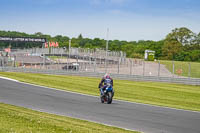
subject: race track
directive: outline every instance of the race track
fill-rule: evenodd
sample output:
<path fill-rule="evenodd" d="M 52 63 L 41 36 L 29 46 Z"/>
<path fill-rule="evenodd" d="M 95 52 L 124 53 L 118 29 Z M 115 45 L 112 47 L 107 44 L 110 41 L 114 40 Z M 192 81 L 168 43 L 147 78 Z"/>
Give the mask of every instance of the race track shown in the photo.
<path fill-rule="evenodd" d="M 200 133 L 200 113 L 196 112 L 180 110 L 158 107 L 140 104 L 118 101 L 114 100 L 112 105 L 105 104 L 101 104 L 99 98 L 97 97 L 83 95 L 51 89 L 48 88 L 35 86 L 13 81 L 6 80 L 0 78 L 0 102 L 24 107 L 45 112 L 68 116 L 106 124 L 129 129 L 134 130 L 141 131 L 147 133 Z"/>

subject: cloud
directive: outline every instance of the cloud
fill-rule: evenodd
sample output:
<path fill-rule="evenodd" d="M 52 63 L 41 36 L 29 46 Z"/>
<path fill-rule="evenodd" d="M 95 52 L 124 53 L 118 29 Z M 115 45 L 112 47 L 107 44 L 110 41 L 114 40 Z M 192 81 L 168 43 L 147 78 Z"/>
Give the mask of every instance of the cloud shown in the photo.
<path fill-rule="evenodd" d="M 120 10 L 116 9 L 111 9 L 113 10 L 109 10 L 106 12 L 117 15 L 124 13 Z"/>
<path fill-rule="evenodd" d="M 110 3 L 117 4 L 124 4 L 128 2 L 130 0 L 106 0 L 109 1 Z"/>
<path fill-rule="evenodd" d="M 108 4 L 111 4 L 120 5 L 128 3 L 130 0 L 90 0 L 90 3 L 94 5 Z"/>
<path fill-rule="evenodd" d="M 100 5 L 102 1 L 103 0 L 90 0 L 90 4 L 95 5 Z"/>
<path fill-rule="evenodd" d="M 64 2 L 64 0 L 23 0 L 25 1 L 36 4 L 43 5 L 52 5 L 58 3 Z"/>

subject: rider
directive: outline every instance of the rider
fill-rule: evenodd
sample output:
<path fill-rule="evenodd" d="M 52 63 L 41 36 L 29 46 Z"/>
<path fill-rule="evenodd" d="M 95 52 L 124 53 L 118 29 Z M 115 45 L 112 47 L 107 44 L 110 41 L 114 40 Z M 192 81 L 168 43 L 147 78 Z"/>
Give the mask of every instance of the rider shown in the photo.
<path fill-rule="evenodd" d="M 107 84 L 111 84 L 113 87 L 113 79 L 107 74 L 105 74 L 102 79 L 100 83 L 99 82 L 99 86 L 101 93 L 102 96 L 103 94 L 103 93 L 107 86 Z"/>

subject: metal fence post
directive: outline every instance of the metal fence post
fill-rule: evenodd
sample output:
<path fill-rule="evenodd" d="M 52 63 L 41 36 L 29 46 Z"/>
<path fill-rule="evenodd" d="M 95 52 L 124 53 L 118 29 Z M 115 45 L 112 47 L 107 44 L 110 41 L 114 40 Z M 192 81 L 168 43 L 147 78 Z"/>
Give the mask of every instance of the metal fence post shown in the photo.
<path fill-rule="evenodd" d="M 85 71 L 87 71 L 87 63 L 89 62 L 85 62 Z"/>
<path fill-rule="evenodd" d="M 95 57 L 94 64 L 94 72 L 96 72 L 96 59 Z"/>
<path fill-rule="evenodd" d="M 67 73 L 69 70 L 68 71 L 69 65 L 70 60 L 69 62 L 70 59 L 69 58 L 70 55 L 68 53 L 67 62 Z"/>
<path fill-rule="evenodd" d="M 120 67 L 120 57 L 118 60 L 118 73 L 119 75 Z"/>
<path fill-rule="evenodd" d="M 76 69 L 79 73 L 79 66 L 78 63 L 79 65 L 78 60 L 78 56 L 79 54 L 77 50 L 76 61 Z"/>
<path fill-rule="evenodd" d="M 158 61 L 158 77 L 160 77 L 160 61 Z"/>
<path fill-rule="evenodd" d="M 143 76 L 145 76 L 145 61 L 143 61 Z"/>
<path fill-rule="evenodd" d="M 107 67 L 106 58 L 104 58 L 104 63 L 105 73 L 107 73 Z"/>
<path fill-rule="evenodd" d="M 89 59 L 90 69 L 91 67 L 91 56 L 89 54 Z"/>
<path fill-rule="evenodd" d="M 173 76 L 174 78 L 175 68 L 174 61 L 172 61 L 173 69 Z"/>
<path fill-rule="evenodd" d="M 191 77 L 191 63 L 189 61 L 188 66 L 189 64 L 188 76 L 189 77 Z"/>
<path fill-rule="evenodd" d="M 43 58 L 43 69 L 45 69 L 45 62 L 46 58 L 44 53 Z"/>
<path fill-rule="evenodd" d="M 131 59 L 129 60 L 130 64 L 130 75 L 132 75 L 132 64 L 133 64 Z"/>
<path fill-rule="evenodd" d="M 16 55 L 14 55 L 14 67 L 16 67 Z"/>
<path fill-rule="evenodd" d="M 132 73 L 134 76 L 135 69 L 134 71 L 135 63 L 134 58 L 132 61 L 132 66 L 133 64 L 132 69 Z"/>
<path fill-rule="evenodd" d="M 3 59 L 1 57 L 1 71 L 3 71 Z"/>
<path fill-rule="evenodd" d="M 101 55 L 100 58 L 100 65 L 102 65 Z"/>
<path fill-rule="evenodd" d="M 57 66 L 56 64 L 57 70 L 59 70 L 59 64 L 60 66 L 59 62 L 59 58 L 58 58 L 56 62 Z M 57 56 L 59 57 L 61 56 Z"/>
<path fill-rule="evenodd" d="M 4 58 L 2 58 L 2 72 L 4 69 Z"/>

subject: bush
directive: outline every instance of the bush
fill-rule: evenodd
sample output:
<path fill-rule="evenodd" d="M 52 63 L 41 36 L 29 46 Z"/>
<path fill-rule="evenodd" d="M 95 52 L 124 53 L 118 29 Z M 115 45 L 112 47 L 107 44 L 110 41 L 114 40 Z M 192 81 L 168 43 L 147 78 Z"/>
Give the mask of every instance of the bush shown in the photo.
<path fill-rule="evenodd" d="M 144 57 L 144 56 L 138 53 L 132 53 L 130 57 L 132 58 L 136 58 L 143 59 Z"/>

